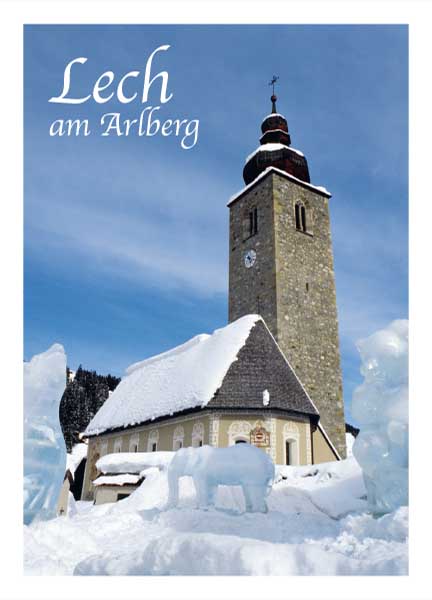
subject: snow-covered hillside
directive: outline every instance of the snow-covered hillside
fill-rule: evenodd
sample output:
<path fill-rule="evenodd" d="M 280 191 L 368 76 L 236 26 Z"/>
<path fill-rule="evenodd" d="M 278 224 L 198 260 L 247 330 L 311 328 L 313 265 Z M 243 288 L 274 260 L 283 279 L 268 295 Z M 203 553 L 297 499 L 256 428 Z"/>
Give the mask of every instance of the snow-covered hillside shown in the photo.
<path fill-rule="evenodd" d="M 405 575 L 408 569 L 408 510 L 404 506 L 378 520 L 366 512 L 365 490 L 361 470 L 353 457 L 344 461 L 306 467 L 282 467 L 277 469 L 276 481 L 267 500 L 269 508 L 268 514 L 244 512 L 243 496 L 239 488 L 219 487 L 215 509 L 199 510 L 195 508 L 195 491 L 191 480 L 186 477 L 180 480 L 180 502 L 177 508 L 165 510 L 168 491 L 166 472 L 153 469 L 141 486 L 128 498 L 117 503 L 94 506 L 90 503 L 77 502 L 77 514 L 25 526 L 25 574 L 135 575 Z"/>

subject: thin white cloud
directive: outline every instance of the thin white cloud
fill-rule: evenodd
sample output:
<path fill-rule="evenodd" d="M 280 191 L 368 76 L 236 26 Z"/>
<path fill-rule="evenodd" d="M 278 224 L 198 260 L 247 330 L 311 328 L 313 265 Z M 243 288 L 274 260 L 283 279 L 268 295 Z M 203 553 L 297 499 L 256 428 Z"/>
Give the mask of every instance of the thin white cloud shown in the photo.
<path fill-rule="evenodd" d="M 91 184 L 96 189 L 91 173 L 80 173 L 79 184 L 73 180 L 65 193 L 64 170 L 60 165 L 50 165 L 51 176 L 45 173 L 38 185 L 30 190 L 27 197 L 26 221 L 28 225 L 26 234 L 29 250 L 51 260 L 74 261 L 74 255 L 81 256 L 90 265 L 97 265 L 99 270 L 117 277 L 132 279 L 139 285 L 158 285 L 164 288 L 184 286 L 200 294 L 227 293 L 227 248 L 228 226 L 227 191 L 206 173 L 197 173 L 191 185 L 191 178 L 180 168 L 171 165 L 168 178 L 166 170 L 156 161 L 151 178 L 135 180 L 133 176 L 139 167 L 136 157 L 132 157 L 119 175 L 112 169 L 106 171 L 110 191 L 107 197 L 97 196 L 97 192 L 85 193 L 86 186 Z"/>

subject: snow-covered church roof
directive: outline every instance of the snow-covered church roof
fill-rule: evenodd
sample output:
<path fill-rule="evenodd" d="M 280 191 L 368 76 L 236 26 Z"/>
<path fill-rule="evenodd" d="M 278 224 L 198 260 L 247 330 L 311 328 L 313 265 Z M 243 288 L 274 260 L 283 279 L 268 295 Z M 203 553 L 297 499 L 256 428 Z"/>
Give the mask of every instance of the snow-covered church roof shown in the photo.
<path fill-rule="evenodd" d="M 126 375 L 86 428 L 85 435 L 96 435 L 109 429 L 129 426 L 188 409 L 205 406 L 212 398 L 222 382 L 230 366 L 245 343 L 254 324 L 261 319 L 258 315 L 247 315 L 223 328 L 215 330 L 212 335 L 205 334 L 197 335 L 185 343 L 168 351 L 132 365 L 126 371 Z"/>
<path fill-rule="evenodd" d="M 115 429 L 130 427 L 192 409 L 204 408 L 210 403 L 209 408 L 217 407 L 224 408 L 282 409 L 314 415 L 319 414 L 274 340 L 261 317 L 257 315 L 247 315 L 222 328 L 215 330 L 212 335 L 202 334 L 173 349 L 132 365 L 127 370 L 125 376 L 88 425 L 84 435 L 91 436 Z M 263 405 L 263 392 L 269 395 L 268 402 Z"/>

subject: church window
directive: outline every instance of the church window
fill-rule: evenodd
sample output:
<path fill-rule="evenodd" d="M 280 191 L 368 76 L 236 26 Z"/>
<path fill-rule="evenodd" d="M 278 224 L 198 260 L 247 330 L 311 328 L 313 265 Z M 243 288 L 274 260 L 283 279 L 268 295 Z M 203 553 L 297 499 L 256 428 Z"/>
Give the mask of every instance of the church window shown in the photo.
<path fill-rule="evenodd" d="M 297 424 L 291 422 L 285 424 L 283 430 L 284 447 L 285 457 L 285 465 L 300 465 L 299 445 L 300 447 L 300 430 Z"/>
<path fill-rule="evenodd" d="M 138 452 L 139 440 L 139 435 L 137 434 L 135 434 L 132 436 L 131 437 L 129 445 L 129 452 Z"/>
<path fill-rule="evenodd" d="M 295 206 L 295 221 L 296 229 L 300 231 L 307 232 L 307 228 L 306 209 L 304 205 L 298 202 Z"/>
<path fill-rule="evenodd" d="M 301 217 L 302 229 L 303 231 L 307 231 L 306 218 L 306 210 L 304 206 L 301 206 Z"/>
<path fill-rule="evenodd" d="M 173 449 L 174 451 L 178 450 L 183 447 L 184 441 L 184 428 L 180 425 L 175 428 L 173 435 Z"/>
<path fill-rule="evenodd" d="M 296 229 L 299 230 L 301 229 L 300 218 L 300 206 L 301 205 L 297 204 L 295 206 L 295 215 Z"/>
<path fill-rule="evenodd" d="M 252 429 L 252 425 L 247 421 L 233 421 L 229 427 L 228 432 L 228 445 L 233 445 L 239 442 L 243 442 L 247 443 L 250 439 L 250 433 Z"/>
<path fill-rule="evenodd" d="M 243 240 L 248 239 L 258 233 L 258 209 L 255 207 L 250 210 L 246 211 L 243 218 Z"/>
<path fill-rule="evenodd" d="M 249 212 L 249 235 L 252 236 L 258 233 L 258 212 L 256 206 L 253 210 Z"/>
<path fill-rule="evenodd" d="M 151 432 L 150 430 L 147 446 L 147 451 L 149 452 L 153 452 L 157 451 L 159 438 L 159 434 L 158 430 L 152 430 Z"/>
<path fill-rule="evenodd" d="M 292 465 L 293 463 L 293 442 L 291 441 L 287 441 L 285 442 L 286 446 L 285 450 L 286 454 L 286 464 L 288 465 Z"/>
<path fill-rule="evenodd" d="M 192 446 L 195 447 L 199 447 L 203 445 L 204 433 L 204 425 L 202 422 L 198 422 L 193 425 L 192 436 Z"/>

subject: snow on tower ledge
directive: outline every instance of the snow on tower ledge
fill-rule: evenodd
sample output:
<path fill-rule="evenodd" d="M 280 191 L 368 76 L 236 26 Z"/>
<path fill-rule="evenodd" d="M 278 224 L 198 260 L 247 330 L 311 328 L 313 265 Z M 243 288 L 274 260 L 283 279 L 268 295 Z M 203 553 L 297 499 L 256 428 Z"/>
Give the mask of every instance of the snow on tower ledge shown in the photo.
<path fill-rule="evenodd" d="M 257 322 L 262 320 L 259 315 L 247 315 L 221 329 L 215 330 L 212 335 L 202 334 L 173 349 L 132 365 L 126 371 L 126 375 L 89 424 L 84 435 L 91 436 L 116 428 L 123 428 L 189 409 L 206 406 L 222 383 L 229 368 L 246 342 L 252 328 Z"/>
<path fill-rule="evenodd" d="M 319 194 L 330 198 L 331 194 L 325 187 L 321 186 L 317 186 L 303 181 L 292 175 L 273 166 L 268 167 L 262 172 L 251 182 L 245 186 L 238 192 L 231 196 L 227 204 L 228 207 L 233 203 L 247 191 L 268 175 L 273 172 L 283 176 L 288 179 L 300 184 L 301 186 L 319 193 Z"/>

